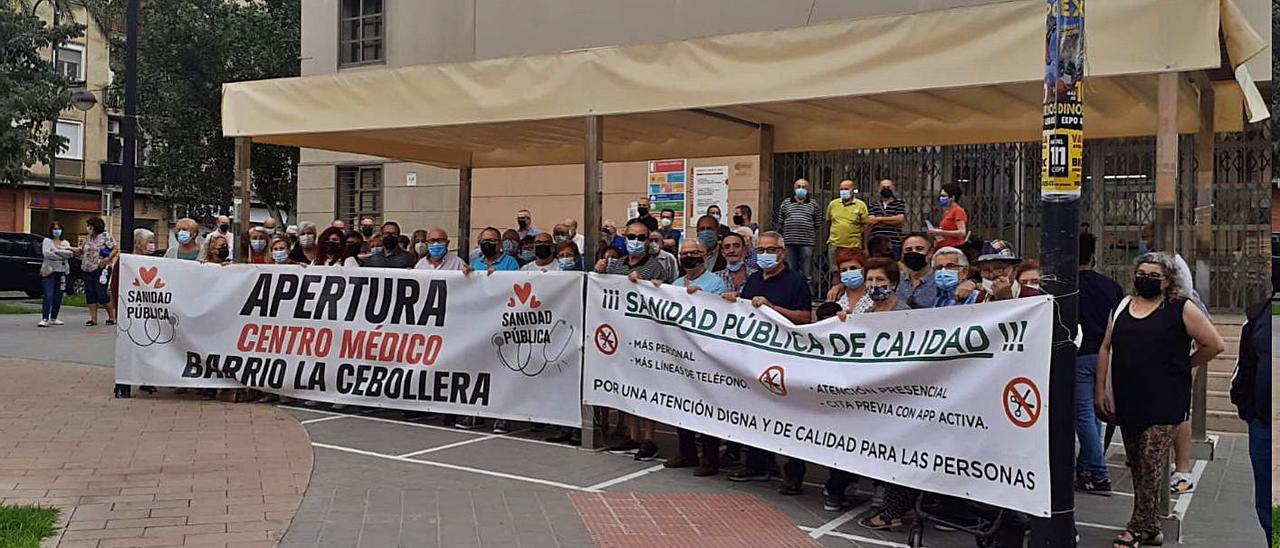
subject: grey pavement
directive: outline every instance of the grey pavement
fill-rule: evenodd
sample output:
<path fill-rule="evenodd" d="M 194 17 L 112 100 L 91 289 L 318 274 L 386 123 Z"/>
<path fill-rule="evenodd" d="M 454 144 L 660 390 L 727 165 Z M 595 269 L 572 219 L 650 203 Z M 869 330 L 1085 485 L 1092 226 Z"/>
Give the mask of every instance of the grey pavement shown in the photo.
<path fill-rule="evenodd" d="M 495 436 L 486 430 L 467 432 L 438 426 L 438 420 L 404 421 L 398 411 L 359 409 L 348 415 L 321 407 L 289 409 L 307 428 L 316 454 L 313 475 L 301 506 L 280 546 L 398 546 L 575 547 L 593 544 L 568 495 L 581 490 L 700 493 L 750 493 L 767 502 L 803 530 L 813 531 L 824 546 L 903 546 L 906 532 L 875 532 L 858 527 L 855 517 L 869 508 L 866 504 L 847 513 L 823 511 L 820 485 L 825 475 L 821 467 L 810 466 L 808 484 L 801 496 L 787 497 L 776 493 L 777 482 L 732 483 L 724 475 L 695 479 L 688 469 L 663 469 L 659 462 L 637 462 L 630 458 L 542 442 L 551 429 Z M 1221 435 L 1215 461 L 1205 463 L 1183 520 L 1184 546 L 1260 546 L 1261 532 L 1254 517 L 1250 468 L 1246 437 Z M 114 351 L 113 331 L 107 327 L 85 328 L 86 310 L 64 307 L 65 327 L 41 329 L 34 326 L 39 315 L 0 315 L 0 355 L 112 366 Z M 1076 517 L 1084 546 L 1104 546 L 1128 518 L 1132 503 L 1131 486 L 1118 439 L 1108 455 L 1117 495 L 1109 498 L 1076 494 Z M 931 547 L 974 546 L 972 537 L 926 529 L 926 542 Z M 674 438 L 667 432 L 658 439 L 665 455 L 673 454 Z M 859 488 L 868 495 L 874 487 L 864 479 Z"/>

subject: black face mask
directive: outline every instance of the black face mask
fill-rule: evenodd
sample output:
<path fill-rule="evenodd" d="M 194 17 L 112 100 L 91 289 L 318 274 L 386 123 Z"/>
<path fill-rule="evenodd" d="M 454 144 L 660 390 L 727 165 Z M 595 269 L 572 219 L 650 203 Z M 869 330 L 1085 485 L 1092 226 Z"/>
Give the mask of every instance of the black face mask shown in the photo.
<path fill-rule="evenodd" d="M 1162 281 L 1148 278 L 1135 276 L 1134 281 L 1134 287 L 1138 295 L 1144 298 L 1153 298 L 1159 295 L 1162 291 Z"/>
<path fill-rule="evenodd" d="M 480 249 L 483 256 L 489 258 L 493 257 L 499 253 L 498 244 L 493 242 L 482 242 L 480 245 Z"/>
<path fill-rule="evenodd" d="M 224 261 L 229 258 L 229 247 L 221 247 L 216 251 L 216 255 L 219 259 Z"/>
<path fill-rule="evenodd" d="M 384 235 L 382 241 L 384 249 L 392 249 L 397 248 L 400 242 L 400 238 L 392 234 Z"/>
<path fill-rule="evenodd" d="M 736 215 L 734 216 L 733 216 L 732 220 L 735 225 L 741 226 L 743 225 L 745 220 L 743 216 L 741 215 Z"/>
<path fill-rule="evenodd" d="M 225 233 L 229 231 L 229 224 L 221 224 L 219 227 L 221 231 Z"/>
<path fill-rule="evenodd" d="M 644 217 L 648 215 L 649 213 L 649 209 L 648 207 L 640 206 L 642 207 L 638 207 L 637 212 L 639 217 Z"/>
<path fill-rule="evenodd" d="M 370 225 L 366 226 L 362 226 L 360 230 L 361 234 L 366 238 L 372 236 L 374 232 L 374 227 Z"/>
<path fill-rule="evenodd" d="M 700 258 L 696 257 L 680 257 L 680 264 L 683 269 L 687 271 L 697 267 L 704 264 L 704 260 Z"/>
<path fill-rule="evenodd" d="M 360 254 L 362 247 L 362 243 L 347 243 L 347 249 L 348 255 L 353 256 Z"/>
<path fill-rule="evenodd" d="M 326 254 L 331 255 L 336 255 L 340 252 L 341 248 L 341 244 L 337 242 L 325 242 L 325 247 L 324 247 Z"/>
<path fill-rule="evenodd" d="M 913 271 L 918 271 L 924 268 L 927 263 L 927 258 L 924 254 L 916 252 L 907 252 L 903 254 L 902 259 L 903 264 L 909 269 Z"/>
<path fill-rule="evenodd" d="M 534 251 L 535 257 L 541 260 L 547 259 L 551 257 L 553 250 L 551 245 L 544 244 L 540 244 L 535 246 Z"/>
<path fill-rule="evenodd" d="M 888 199 L 893 197 L 893 191 L 888 188 L 884 188 L 880 190 L 880 194 L 883 198 Z"/>
<path fill-rule="evenodd" d="M 528 227 L 529 223 L 527 220 L 519 219 L 518 218 L 517 222 L 520 229 L 525 229 Z"/>

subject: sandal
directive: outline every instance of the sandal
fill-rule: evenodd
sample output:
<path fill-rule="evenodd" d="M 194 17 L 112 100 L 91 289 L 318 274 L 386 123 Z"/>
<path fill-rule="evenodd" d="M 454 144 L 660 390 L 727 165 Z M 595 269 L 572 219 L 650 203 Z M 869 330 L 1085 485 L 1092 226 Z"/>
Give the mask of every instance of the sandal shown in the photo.
<path fill-rule="evenodd" d="M 895 518 L 887 519 L 881 514 L 875 514 L 871 516 L 859 519 L 858 525 L 871 530 L 885 530 L 896 531 L 902 528 L 903 522 L 901 518 Z"/>
<path fill-rule="evenodd" d="M 1134 548 L 1142 546 L 1162 546 L 1164 538 L 1162 532 L 1158 532 L 1154 534 L 1144 535 L 1127 529 L 1115 537 L 1112 542 L 1113 547 Z"/>
<path fill-rule="evenodd" d="M 105 321 L 105 325 L 109 326 L 113 326 L 116 325 L 116 321 L 111 319 L 109 319 Z"/>
<path fill-rule="evenodd" d="M 99 324 L 96 321 L 92 320 L 87 320 L 84 325 L 87 326 L 95 326 Z"/>

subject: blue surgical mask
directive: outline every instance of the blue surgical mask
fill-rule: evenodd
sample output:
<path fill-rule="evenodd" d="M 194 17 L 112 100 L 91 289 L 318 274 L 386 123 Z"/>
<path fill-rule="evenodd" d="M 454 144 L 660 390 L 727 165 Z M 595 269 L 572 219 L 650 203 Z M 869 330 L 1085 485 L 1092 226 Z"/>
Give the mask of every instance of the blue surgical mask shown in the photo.
<path fill-rule="evenodd" d="M 764 270 L 771 270 L 779 264 L 778 255 L 771 253 L 761 253 L 757 255 L 757 265 Z"/>
<path fill-rule="evenodd" d="M 942 207 L 947 207 L 949 204 L 949 199 L 945 197 L 939 197 L 939 202 Z"/>
<path fill-rule="evenodd" d="M 937 270 L 935 273 L 935 282 L 938 287 L 943 290 L 949 292 L 953 290 L 959 285 L 960 281 L 957 273 L 949 270 Z"/>
<path fill-rule="evenodd" d="M 744 264 L 744 261 L 739 261 L 735 263 L 731 262 L 726 264 L 726 269 L 732 272 L 736 272 L 741 270 Z"/>
<path fill-rule="evenodd" d="M 179 230 L 177 233 L 176 238 L 179 243 L 184 245 L 190 243 L 192 236 L 190 231 L 184 230 Z"/>
<path fill-rule="evenodd" d="M 633 256 L 637 255 L 641 255 L 645 253 L 647 249 L 647 242 L 640 240 L 626 240 L 626 247 L 628 254 Z"/>
<path fill-rule="evenodd" d="M 521 251 L 520 258 L 525 261 L 532 261 L 536 258 L 534 252 L 531 250 L 526 249 Z"/>
<path fill-rule="evenodd" d="M 720 222 L 721 218 L 721 215 L 719 214 L 712 214 L 711 216 L 718 222 Z"/>
<path fill-rule="evenodd" d="M 428 253 L 433 258 L 442 258 L 447 252 L 447 244 L 437 242 L 428 244 Z"/>
<path fill-rule="evenodd" d="M 518 250 L 516 241 L 510 240 L 504 240 L 502 244 L 503 251 L 505 254 L 515 256 Z"/>
<path fill-rule="evenodd" d="M 61 238 L 63 233 L 63 229 L 54 229 L 53 228 L 52 233 L 53 238 Z"/>
<path fill-rule="evenodd" d="M 863 272 L 860 270 L 845 271 L 840 273 L 840 278 L 842 285 L 849 289 L 858 289 L 864 282 L 864 277 Z"/>
<path fill-rule="evenodd" d="M 804 199 L 807 195 L 807 189 L 803 188 L 797 188 L 794 190 L 794 194 L 797 199 Z"/>
<path fill-rule="evenodd" d="M 274 250 L 270 253 L 275 263 L 279 264 L 283 263 L 288 259 L 289 253 L 287 250 Z"/>
<path fill-rule="evenodd" d="M 705 248 L 711 248 L 716 246 L 718 233 L 714 230 L 700 230 L 697 235 L 699 241 Z"/>
<path fill-rule="evenodd" d="M 257 253 L 262 252 L 266 247 L 267 242 L 264 240 L 250 240 L 250 246 L 253 251 Z"/>
<path fill-rule="evenodd" d="M 561 270 L 574 270 L 576 263 L 574 258 L 568 257 L 558 258 L 558 265 Z"/>
<path fill-rule="evenodd" d="M 840 189 L 839 192 L 839 196 L 841 200 L 849 200 L 852 195 L 852 190 Z"/>

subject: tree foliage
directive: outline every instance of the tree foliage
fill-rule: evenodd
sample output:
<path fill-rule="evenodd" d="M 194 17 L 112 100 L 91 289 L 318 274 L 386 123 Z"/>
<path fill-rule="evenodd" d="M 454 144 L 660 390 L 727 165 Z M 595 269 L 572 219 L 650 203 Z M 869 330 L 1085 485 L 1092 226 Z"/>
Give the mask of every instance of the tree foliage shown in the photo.
<path fill-rule="evenodd" d="M 54 134 L 50 137 L 50 122 L 70 103 L 69 80 L 54 72 L 49 53 L 51 44 L 59 44 L 82 35 L 85 27 L 74 22 L 53 27 L 32 14 L 26 2 L 0 5 L 0 183 L 18 184 L 28 178 L 30 169 L 38 160 L 50 158 L 54 151 L 66 146 L 66 139 Z"/>

